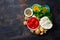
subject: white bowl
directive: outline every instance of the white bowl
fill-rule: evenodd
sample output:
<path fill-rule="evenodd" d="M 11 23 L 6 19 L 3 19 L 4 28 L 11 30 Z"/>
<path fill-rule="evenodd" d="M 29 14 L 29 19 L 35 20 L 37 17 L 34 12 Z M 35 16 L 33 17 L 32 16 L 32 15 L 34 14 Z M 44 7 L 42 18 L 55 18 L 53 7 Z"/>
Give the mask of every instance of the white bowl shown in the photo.
<path fill-rule="evenodd" d="M 53 25 L 52 23 L 46 15 L 45 17 L 43 17 L 41 18 L 39 24 L 40 22 L 41 27 L 43 27 L 45 29 L 51 29 Z"/>
<path fill-rule="evenodd" d="M 33 10 L 30 8 L 26 8 L 24 11 L 24 15 L 28 17 L 31 17 L 33 14 Z M 31 11 L 31 15 L 28 15 L 26 14 L 26 10 L 30 10 Z"/>

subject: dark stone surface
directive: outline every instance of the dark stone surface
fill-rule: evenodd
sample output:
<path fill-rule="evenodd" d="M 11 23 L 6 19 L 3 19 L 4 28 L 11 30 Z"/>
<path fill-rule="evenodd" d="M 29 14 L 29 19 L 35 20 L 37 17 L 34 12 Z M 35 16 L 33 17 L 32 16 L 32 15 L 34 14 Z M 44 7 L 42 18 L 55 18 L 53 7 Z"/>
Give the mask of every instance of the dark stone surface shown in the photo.
<path fill-rule="evenodd" d="M 60 0 L 0 0 L 0 40 L 60 40 L 60 2 L 59 4 Z M 37 36 L 33 34 L 31 34 L 27 27 L 26 28 L 23 24 L 23 19 L 24 21 L 23 17 L 24 18 L 23 12 L 25 8 L 34 4 L 37 4 L 35 3 L 42 4 L 46 4 L 50 6 L 52 15 L 53 15 L 53 23 L 54 25 L 52 29 L 47 32 L 48 33 L 42 36 Z"/>

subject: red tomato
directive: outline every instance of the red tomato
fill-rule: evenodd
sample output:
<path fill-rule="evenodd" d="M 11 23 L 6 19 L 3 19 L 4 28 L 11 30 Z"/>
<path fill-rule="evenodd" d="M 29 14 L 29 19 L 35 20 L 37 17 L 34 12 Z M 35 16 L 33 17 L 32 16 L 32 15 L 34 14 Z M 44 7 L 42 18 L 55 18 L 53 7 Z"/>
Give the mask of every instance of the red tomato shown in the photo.
<path fill-rule="evenodd" d="M 33 17 L 32 17 L 28 19 L 27 25 L 29 29 L 34 30 L 39 26 L 39 20 L 37 18 Z"/>

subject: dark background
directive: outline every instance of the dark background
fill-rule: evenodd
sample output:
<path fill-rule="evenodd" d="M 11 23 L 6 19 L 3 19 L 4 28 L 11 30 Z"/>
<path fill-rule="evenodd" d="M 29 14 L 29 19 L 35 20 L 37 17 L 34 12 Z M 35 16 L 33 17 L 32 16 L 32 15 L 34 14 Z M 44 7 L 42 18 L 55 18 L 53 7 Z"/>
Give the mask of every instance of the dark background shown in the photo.
<path fill-rule="evenodd" d="M 60 40 L 60 0 L 0 0 L 0 40 Z M 41 35 L 43 36 L 38 36 L 31 33 L 28 29 L 28 28 L 23 25 L 24 18 L 23 20 L 24 16 L 24 12 L 23 14 L 24 9 L 28 7 L 33 5 L 34 4 L 38 4 L 45 5 L 46 4 L 50 6 L 52 15 L 53 17 L 53 24 L 54 24 L 52 29 L 50 30 L 48 30 L 47 34 Z"/>

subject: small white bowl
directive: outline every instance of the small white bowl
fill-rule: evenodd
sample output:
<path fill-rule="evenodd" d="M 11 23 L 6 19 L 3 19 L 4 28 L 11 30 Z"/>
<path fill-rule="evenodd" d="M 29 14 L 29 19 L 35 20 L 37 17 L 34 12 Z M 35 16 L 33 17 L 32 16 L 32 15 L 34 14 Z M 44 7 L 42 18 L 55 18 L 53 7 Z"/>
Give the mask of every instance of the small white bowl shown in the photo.
<path fill-rule="evenodd" d="M 24 15 L 28 17 L 31 17 L 33 14 L 33 10 L 30 8 L 26 8 L 24 11 Z M 26 14 L 26 10 L 30 10 L 31 12 L 31 14 L 29 15 Z"/>
<path fill-rule="evenodd" d="M 40 23 L 41 27 L 43 27 L 45 29 L 51 29 L 53 25 L 52 23 L 47 16 L 43 17 L 42 17 L 39 23 Z"/>

